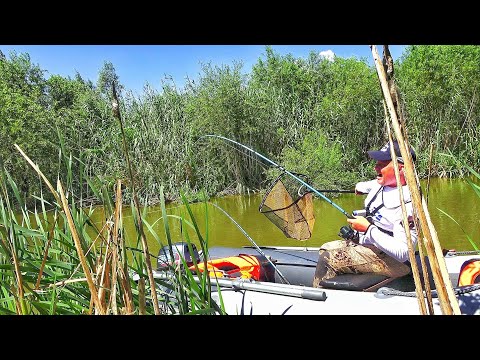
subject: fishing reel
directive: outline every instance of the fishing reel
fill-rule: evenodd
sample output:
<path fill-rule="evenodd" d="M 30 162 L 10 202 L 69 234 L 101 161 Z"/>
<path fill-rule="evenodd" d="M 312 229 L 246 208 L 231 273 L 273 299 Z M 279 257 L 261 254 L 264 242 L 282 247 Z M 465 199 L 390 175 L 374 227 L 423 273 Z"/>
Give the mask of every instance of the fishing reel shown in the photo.
<path fill-rule="evenodd" d="M 360 209 L 362 210 L 355 210 L 352 212 L 353 216 L 360 216 L 364 217 L 372 224 L 374 223 L 373 216 L 368 213 L 367 212 L 365 209 Z"/>
<path fill-rule="evenodd" d="M 359 233 L 351 228 L 350 226 L 346 225 L 341 227 L 338 236 L 339 236 L 346 240 L 348 240 L 358 244 L 359 240 Z"/>
<path fill-rule="evenodd" d="M 365 209 L 360 209 L 362 210 L 355 210 L 351 213 L 355 216 L 361 216 L 365 217 L 367 216 L 366 213 L 367 213 Z"/>

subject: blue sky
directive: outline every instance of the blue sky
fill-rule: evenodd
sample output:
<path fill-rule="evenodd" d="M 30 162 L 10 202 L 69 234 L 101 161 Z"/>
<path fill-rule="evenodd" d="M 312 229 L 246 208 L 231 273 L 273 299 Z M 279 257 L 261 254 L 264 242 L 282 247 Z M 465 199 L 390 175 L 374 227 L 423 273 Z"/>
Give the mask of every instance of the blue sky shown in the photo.
<path fill-rule="evenodd" d="M 29 53 L 32 63 L 39 65 L 43 70 L 47 70 L 46 77 L 57 74 L 66 77 L 73 77 L 77 70 L 84 79 L 92 80 L 95 84 L 99 72 L 106 60 L 112 63 L 121 82 L 127 90 L 131 90 L 140 95 L 146 82 L 157 90 L 161 89 L 161 82 L 167 74 L 172 77 L 179 88 L 184 86 L 186 78 L 196 79 L 201 71 L 201 63 L 211 63 L 215 65 L 233 65 L 234 60 L 243 62 L 243 72 L 248 73 L 259 58 L 265 59 L 265 45 L 0 45 L 0 50 L 8 57 L 12 50 L 21 53 Z M 306 58 L 311 51 L 320 52 L 330 51 L 341 57 L 365 58 L 373 65 L 373 59 L 370 47 L 366 45 L 271 45 L 275 51 L 283 55 L 290 53 L 295 57 Z M 398 60 L 406 46 L 402 45 L 388 45 L 394 60 Z M 383 54 L 383 45 L 376 45 L 380 56 Z"/>

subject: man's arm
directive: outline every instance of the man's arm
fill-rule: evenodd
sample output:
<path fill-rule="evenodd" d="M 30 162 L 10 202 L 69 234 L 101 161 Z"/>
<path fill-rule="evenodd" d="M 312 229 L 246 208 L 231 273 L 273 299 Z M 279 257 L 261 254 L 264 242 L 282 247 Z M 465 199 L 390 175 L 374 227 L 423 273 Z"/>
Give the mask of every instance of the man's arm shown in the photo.
<path fill-rule="evenodd" d="M 378 227 L 372 224 L 367 230 L 365 234 L 360 237 L 359 244 L 372 244 L 386 253 L 402 262 L 409 260 L 407 237 L 407 235 L 403 226 L 401 219 L 393 223 L 393 236 L 379 230 Z M 414 249 L 417 242 L 418 235 L 416 230 L 413 226 L 413 221 L 410 227 L 411 238 Z"/>
<path fill-rule="evenodd" d="M 372 189 L 377 182 L 376 180 L 372 180 L 368 181 L 365 181 L 357 183 L 355 187 L 355 194 L 360 195 L 368 194 Z"/>
<path fill-rule="evenodd" d="M 398 207 L 397 211 L 393 214 L 389 214 L 393 220 L 390 219 L 391 229 L 393 236 L 381 230 L 377 226 L 375 221 L 369 220 L 362 216 L 357 216 L 353 219 L 347 219 L 347 222 L 349 222 L 354 230 L 362 233 L 359 238 L 359 244 L 364 245 L 370 244 L 375 246 L 386 253 L 402 262 L 409 260 L 407 237 L 403 224 L 403 216 L 401 207 Z M 411 203 L 406 204 L 406 208 L 409 220 L 409 225 L 413 247 L 415 248 L 417 241 L 418 235 L 413 223 L 412 216 L 413 209 Z"/>
<path fill-rule="evenodd" d="M 378 229 L 376 225 L 372 224 L 366 231 L 364 236 L 360 236 L 359 244 L 373 244 L 381 250 L 402 262 L 409 260 L 408 251 L 407 235 L 403 226 L 403 217 L 399 208 L 398 220 L 394 221 L 392 230 L 393 236 L 390 235 Z M 414 249 L 417 244 L 418 234 L 416 229 L 415 229 L 413 221 L 409 221 L 409 225 L 412 242 Z M 410 206 L 407 206 L 407 209 L 412 210 Z M 412 215 L 409 215 L 409 219 L 411 219 Z"/>

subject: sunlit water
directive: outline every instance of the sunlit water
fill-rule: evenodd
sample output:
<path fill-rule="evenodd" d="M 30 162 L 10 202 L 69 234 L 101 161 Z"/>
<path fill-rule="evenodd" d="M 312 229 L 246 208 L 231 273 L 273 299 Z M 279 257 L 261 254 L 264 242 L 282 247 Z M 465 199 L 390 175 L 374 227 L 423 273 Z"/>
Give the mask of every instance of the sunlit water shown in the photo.
<path fill-rule="evenodd" d="M 190 206 L 201 233 L 208 242 L 208 246 L 237 247 L 252 245 L 251 240 L 259 246 L 300 246 L 317 247 L 327 241 L 339 239 L 338 234 L 340 227 L 347 224 L 345 214 L 321 198 L 314 198 L 315 223 L 311 238 L 305 241 L 301 241 L 288 238 L 258 210 L 263 197 L 259 194 L 246 196 L 229 196 L 211 199 L 222 211 L 212 204 L 196 203 Z M 480 247 L 480 199 L 465 180 L 431 179 L 428 194 L 428 207 L 430 216 L 442 247 L 446 249 L 474 250 L 467 238 L 469 236 Z M 149 207 L 145 219 L 150 226 L 145 227 L 150 254 L 158 254 L 160 243 L 167 245 L 164 226 L 160 207 Z M 168 216 L 172 242 L 185 241 L 185 234 L 188 233 L 190 240 L 198 246 L 199 243 L 195 232 L 187 225 L 180 229 L 180 219 Z M 337 197 L 325 195 L 340 207 L 350 213 L 354 210 L 363 208 L 364 196 L 344 193 Z M 125 208 L 124 215 L 127 243 L 141 248 L 132 220 L 131 209 Z M 166 207 L 169 215 L 183 216 L 187 222 L 193 223 L 184 205 L 171 204 Z M 93 220 L 101 224 L 101 216 L 99 211 Z M 426 183 L 422 181 L 422 189 L 426 192 Z M 451 216 L 453 220 L 439 210 L 441 210 Z M 152 231 L 159 237 L 152 235 Z"/>

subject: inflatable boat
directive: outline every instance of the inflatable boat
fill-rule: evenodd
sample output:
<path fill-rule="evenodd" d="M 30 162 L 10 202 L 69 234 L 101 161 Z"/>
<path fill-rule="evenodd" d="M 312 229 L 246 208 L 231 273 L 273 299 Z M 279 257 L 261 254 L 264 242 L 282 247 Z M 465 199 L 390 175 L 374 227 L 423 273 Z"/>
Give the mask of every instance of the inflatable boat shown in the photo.
<path fill-rule="evenodd" d="M 227 314 L 301 314 L 305 315 L 324 314 L 330 315 L 351 314 L 422 314 L 415 288 L 415 283 L 412 274 L 394 279 L 372 274 L 349 274 L 339 275 L 321 283 L 321 288 L 312 288 L 319 248 L 293 247 L 259 247 L 248 246 L 239 248 L 215 247 L 208 249 L 208 254 L 199 253 L 193 245 L 191 254 L 187 243 L 176 243 L 173 247 L 174 261 L 179 262 L 182 256 L 189 266 L 187 271 L 204 272 L 206 268 L 213 281 L 212 298 L 220 304 L 220 297 Z M 471 315 L 480 314 L 480 253 L 476 251 L 466 252 L 453 251 L 445 251 L 444 257 L 450 280 L 462 314 Z M 417 263 L 423 285 L 424 279 L 428 279 L 431 292 L 432 303 L 430 311 L 434 314 L 442 314 L 442 308 L 436 293 L 435 284 L 426 258 L 428 277 L 423 277 L 421 263 L 417 254 Z M 160 277 L 171 256 L 166 247 L 160 250 L 154 276 Z M 198 261 L 197 266 L 193 265 L 193 258 Z"/>

